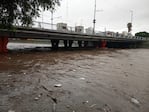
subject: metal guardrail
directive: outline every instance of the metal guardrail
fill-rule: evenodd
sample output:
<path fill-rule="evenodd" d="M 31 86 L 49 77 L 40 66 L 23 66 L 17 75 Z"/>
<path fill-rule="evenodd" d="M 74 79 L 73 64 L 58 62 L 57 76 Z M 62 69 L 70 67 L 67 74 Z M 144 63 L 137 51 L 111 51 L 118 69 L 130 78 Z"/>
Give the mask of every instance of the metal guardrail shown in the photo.
<path fill-rule="evenodd" d="M 60 31 L 58 30 L 57 29 L 57 24 L 53 24 L 45 22 L 33 21 L 33 25 L 28 27 L 34 28 L 43 29 L 51 30 Z M 104 35 L 100 35 L 98 32 L 98 34 L 94 34 L 94 35 L 99 36 L 111 37 L 116 38 L 125 38 L 139 40 L 144 40 L 149 41 L 149 38 L 147 37 L 132 36 L 130 35 L 126 36 L 121 34 L 118 35 L 108 36 L 105 32 Z M 64 32 L 69 33 L 67 32 L 71 33 L 71 32 L 75 33 L 75 27 L 67 26 L 67 30 L 66 30 L 61 31 Z M 88 33 L 84 31 L 82 34 L 86 34 Z M 22 28 L 22 26 L 18 24 L 15 26 L 21 26 Z"/>

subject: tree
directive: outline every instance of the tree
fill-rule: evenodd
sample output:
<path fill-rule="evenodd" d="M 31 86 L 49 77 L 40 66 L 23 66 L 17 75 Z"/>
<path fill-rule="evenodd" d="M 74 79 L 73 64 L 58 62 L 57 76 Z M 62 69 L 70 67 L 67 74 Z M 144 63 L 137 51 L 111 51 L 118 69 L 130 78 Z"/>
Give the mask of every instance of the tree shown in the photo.
<path fill-rule="evenodd" d="M 144 31 L 145 32 L 139 32 L 134 35 L 136 36 L 145 37 L 149 37 L 149 33 Z"/>
<path fill-rule="evenodd" d="M 60 0 L 0 0 L 0 28 L 6 28 L 11 27 L 17 22 L 21 23 L 24 26 L 28 26 L 32 24 L 33 22 L 33 18 L 39 17 L 40 16 L 39 12 L 40 14 L 41 9 L 46 10 L 55 10 L 55 7 L 60 5 Z"/>

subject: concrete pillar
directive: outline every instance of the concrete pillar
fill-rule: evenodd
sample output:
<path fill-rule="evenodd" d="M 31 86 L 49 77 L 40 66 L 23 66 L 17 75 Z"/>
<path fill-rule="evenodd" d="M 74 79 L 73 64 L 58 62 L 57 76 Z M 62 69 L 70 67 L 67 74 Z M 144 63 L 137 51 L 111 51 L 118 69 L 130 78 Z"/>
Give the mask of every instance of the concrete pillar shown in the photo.
<path fill-rule="evenodd" d="M 73 40 L 69 40 L 69 48 L 71 48 L 73 43 Z"/>
<path fill-rule="evenodd" d="M 107 44 L 107 41 L 106 40 L 102 40 L 101 43 L 101 48 L 106 48 Z"/>
<path fill-rule="evenodd" d="M 67 40 L 63 40 L 64 43 L 64 47 L 67 48 L 68 47 L 67 42 Z"/>
<path fill-rule="evenodd" d="M 137 43 L 134 43 L 134 48 L 137 48 Z"/>
<path fill-rule="evenodd" d="M 95 43 L 95 47 L 98 48 L 100 48 L 100 42 L 96 41 Z"/>
<path fill-rule="evenodd" d="M 92 48 L 99 48 L 98 42 L 96 41 L 91 42 L 93 43 Z"/>
<path fill-rule="evenodd" d="M 81 49 L 82 45 L 82 41 L 78 41 L 78 45 Z"/>
<path fill-rule="evenodd" d="M 56 40 L 52 39 L 51 42 L 52 46 L 52 50 L 57 50 L 58 49 L 59 41 L 60 40 Z"/>
<path fill-rule="evenodd" d="M 88 41 L 84 41 L 84 47 L 87 48 L 88 46 Z"/>

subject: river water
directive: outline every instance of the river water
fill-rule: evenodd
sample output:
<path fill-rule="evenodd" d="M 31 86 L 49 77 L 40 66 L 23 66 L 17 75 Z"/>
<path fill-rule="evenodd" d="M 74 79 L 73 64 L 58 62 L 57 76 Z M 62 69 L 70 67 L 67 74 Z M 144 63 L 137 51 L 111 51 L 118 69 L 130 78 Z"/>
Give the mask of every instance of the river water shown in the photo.
<path fill-rule="evenodd" d="M 149 112 L 149 49 L 98 49 L 94 50 L 84 50 L 62 51 L 47 51 L 37 52 L 29 51 L 25 52 L 19 51 L 11 52 L 7 54 L 0 54 L 0 112 Z M 9 48 L 13 46 L 13 44 L 9 44 Z M 13 48 L 16 49 L 16 43 Z"/>

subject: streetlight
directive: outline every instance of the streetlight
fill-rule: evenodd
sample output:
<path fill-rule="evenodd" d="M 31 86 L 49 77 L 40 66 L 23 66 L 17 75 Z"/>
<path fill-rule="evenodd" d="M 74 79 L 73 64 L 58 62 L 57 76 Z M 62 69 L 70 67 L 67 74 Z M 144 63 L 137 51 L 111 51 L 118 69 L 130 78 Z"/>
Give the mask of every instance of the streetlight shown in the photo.
<path fill-rule="evenodd" d="M 54 26 L 53 21 L 55 19 L 62 18 L 62 16 L 54 17 L 53 18 L 54 9 L 52 7 L 51 12 L 51 29 L 53 29 L 53 24 Z"/>
<path fill-rule="evenodd" d="M 96 7 L 96 0 L 95 1 L 94 9 L 94 13 L 93 26 L 93 34 L 95 34 L 95 30 L 96 18 L 96 12 L 102 12 L 104 10 L 97 10 Z"/>
<path fill-rule="evenodd" d="M 130 15 L 131 13 L 130 18 L 130 23 L 127 24 L 128 29 L 128 33 L 130 33 L 132 31 L 132 27 L 133 17 L 133 12 L 134 11 L 130 10 Z"/>
<path fill-rule="evenodd" d="M 94 13 L 93 26 L 93 35 L 95 33 L 95 29 L 96 19 L 96 0 L 95 1 L 94 9 Z"/>
<path fill-rule="evenodd" d="M 54 9 L 52 7 L 51 12 L 51 29 L 53 29 L 53 11 Z"/>
<path fill-rule="evenodd" d="M 133 21 L 133 10 L 130 10 L 131 16 L 131 24 Z"/>

